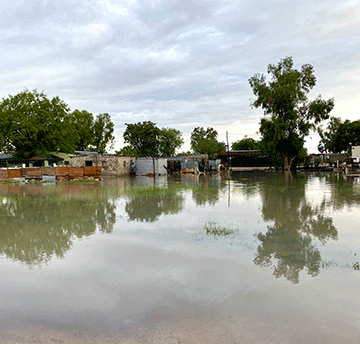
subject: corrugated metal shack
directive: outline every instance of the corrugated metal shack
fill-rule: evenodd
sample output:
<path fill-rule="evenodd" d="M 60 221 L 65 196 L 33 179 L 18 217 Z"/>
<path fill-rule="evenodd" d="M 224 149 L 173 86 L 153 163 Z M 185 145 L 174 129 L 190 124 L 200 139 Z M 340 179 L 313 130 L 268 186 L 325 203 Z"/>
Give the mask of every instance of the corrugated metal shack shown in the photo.
<path fill-rule="evenodd" d="M 87 166 L 85 167 L 96 166 L 102 166 L 102 176 L 122 176 L 129 175 L 131 171 L 131 164 L 135 163 L 135 156 L 122 156 L 114 154 L 91 154 L 87 155 L 83 154 L 78 154 L 80 155 L 75 156 L 70 159 L 70 166 L 75 167 L 80 167 Z"/>
<path fill-rule="evenodd" d="M 149 175 L 153 175 L 153 158 L 146 158 L 142 157 L 144 158 L 137 158 L 136 161 L 136 166 L 137 172 L 135 173 L 139 176 Z M 158 175 L 167 175 L 167 158 L 155 158 L 155 174 Z"/>

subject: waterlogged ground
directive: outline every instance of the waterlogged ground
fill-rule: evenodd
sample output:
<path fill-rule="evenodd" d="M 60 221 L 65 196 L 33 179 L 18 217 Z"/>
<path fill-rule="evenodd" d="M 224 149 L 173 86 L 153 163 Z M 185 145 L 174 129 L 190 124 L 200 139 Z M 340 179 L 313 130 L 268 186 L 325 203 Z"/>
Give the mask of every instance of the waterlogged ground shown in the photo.
<path fill-rule="evenodd" d="M 111 179 L 96 183 L 72 184 L 0 185 L 0 343 L 170 343 L 356 343 L 360 343 L 360 183 L 333 174 L 285 176 L 281 174 L 241 174 L 229 181 L 218 176 L 187 177 L 180 179 Z"/>

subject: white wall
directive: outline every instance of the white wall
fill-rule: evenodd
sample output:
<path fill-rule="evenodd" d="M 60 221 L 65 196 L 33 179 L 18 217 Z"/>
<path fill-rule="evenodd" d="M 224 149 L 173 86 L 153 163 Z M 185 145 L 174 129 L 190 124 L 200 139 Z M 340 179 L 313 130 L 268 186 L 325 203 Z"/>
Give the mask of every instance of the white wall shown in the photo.
<path fill-rule="evenodd" d="M 360 160 L 360 146 L 353 146 L 352 149 L 352 158 L 359 158 Z"/>

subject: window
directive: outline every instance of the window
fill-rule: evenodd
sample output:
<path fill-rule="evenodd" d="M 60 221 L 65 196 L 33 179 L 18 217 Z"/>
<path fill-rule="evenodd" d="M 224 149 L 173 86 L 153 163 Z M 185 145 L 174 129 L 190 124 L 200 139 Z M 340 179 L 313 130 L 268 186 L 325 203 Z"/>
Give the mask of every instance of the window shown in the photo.
<path fill-rule="evenodd" d="M 93 165 L 91 164 L 94 162 L 90 161 L 85 161 L 85 166 L 89 167 Z"/>
<path fill-rule="evenodd" d="M 126 161 L 124 161 L 123 164 L 124 168 L 126 168 Z"/>

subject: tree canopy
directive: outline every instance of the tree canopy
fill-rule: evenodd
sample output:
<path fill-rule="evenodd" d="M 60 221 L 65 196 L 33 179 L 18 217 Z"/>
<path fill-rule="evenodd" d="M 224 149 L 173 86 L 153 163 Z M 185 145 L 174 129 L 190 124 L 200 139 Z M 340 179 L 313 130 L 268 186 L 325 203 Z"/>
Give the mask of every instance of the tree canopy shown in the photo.
<path fill-rule="evenodd" d="M 352 122 L 346 119 L 343 123 L 340 118 L 331 117 L 326 130 L 318 130 L 321 138 L 318 148 L 320 152 L 333 153 L 338 153 L 345 152 L 351 155 L 351 147 L 353 146 L 360 145 L 360 120 L 354 121 Z"/>
<path fill-rule="evenodd" d="M 301 70 L 293 69 L 293 61 L 291 57 L 286 57 L 277 64 L 269 64 L 267 72 L 272 77 L 268 83 L 266 80 L 266 76 L 262 74 L 256 74 L 248 80 L 256 98 L 251 105 L 256 108 L 263 108 L 265 117 L 260 120 L 260 131 L 265 152 L 276 165 L 282 165 L 284 169 L 290 169 L 292 162 L 304 149 L 305 136 L 309 135 L 311 130 L 316 130 L 317 126 L 324 120 L 328 119 L 330 113 L 334 106 L 334 99 L 323 100 L 320 96 L 311 101 L 308 100 L 308 94 L 312 88 L 316 85 L 316 79 L 313 66 L 309 64 L 302 65 Z"/>
<path fill-rule="evenodd" d="M 15 95 L 2 100 L 0 104 L 0 135 L 2 139 L 0 143 L 0 149 L 17 157 L 26 158 L 47 151 L 60 151 L 70 152 L 74 150 L 76 145 L 75 131 L 71 124 L 68 105 L 57 97 L 50 99 L 42 92 L 26 90 Z"/>
<path fill-rule="evenodd" d="M 124 142 L 129 144 L 129 148 L 133 150 L 136 156 L 153 157 L 159 157 L 159 149 L 160 143 L 159 139 L 160 133 L 160 129 L 156 125 L 156 124 L 150 121 L 145 121 L 132 124 L 125 123 L 127 127 L 123 134 Z"/>
<path fill-rule="evenodd" d="M 235 141 L 237 142 L 232 143 L 231 149 L 234 150 L 260 150 L 261 144 L 261 142 L 257 141 L 252 138 L 249 138 L 245 136 L 245 138 L 241 140 Z"/>
<path fill-rule="evenodd" d="M 92 144 L 93 139 L 93 135 L 92 128 L 93 130 L 94 121 L 93 114 L 85 110 L 80 111 L 76 109 L 72 112 L 71 117 L 71 123 L 76 132 L 76 149 L 82 151 L 87 151 Z"/>
<path fill-rule="evenodd" d="M 114 125 L 109 114 L 107 113 L 97 115 L 92 128 L 93 135 L 93 139 L 92 144 L 95 150 L 99 153 L 105 153 L 108 145 L 113 149 L 114 142 L 114 138 L 113 134 L 114 130 Z"/>
<path fill-rule="evenodd" d="M 217 141 L 218 134 L 216 130 L 211 127 L 205 129 L 202 127 L 195 127 L 191 135 L 191 147 L 194 153 L 203 154 L 208 154 L 210 158 L 214 158 L 217 153 L 221 152 L 226 151 L 226 147 L 225 143 Z"/>
<path fill-rule="evenodd" d="M 183 137 L 182 139 L 182 134 L 179 130 L 172 128 L 161 128 L 160 133 L 160 155 L 166 157 L 172 156 L 176 154 L 176 149 L 181 147 L 184 142 Z"/>
<path fill-rule="evenodd" d="M 68 105 L 57 96 L 50 99 L 46 96 L 44 92 L 26 90 L 19 93 L 14 96 L 10 95 L 5 99 L 0 102 L 0 150 L 11 154 L 17 158 L 28 158 L 37 154 L 42 154 L 51 151 L 59 151 L 71 153 L 77 150 L 84 150 L 93 149 L 100 153 L 105 152 L 106 146 L 113 143 L 114 139 L 113 133 L 114 127 L 109 114 L 99 114 L 94 121 L 92 114 L 84 110 L 76 110 L 71 113 Z"/>
<path fill-rule="evenodd" d="M 169 156 L 174 155 L 177 148 L 180 148 L 183 143 L 182 135 L 180 131 L 172 128 L 158 128 L 154 122 L 147 121 L 130 124 L 125 123 L 127 127 L 123 135 L 124 141 L 128 145 L 122 148 L 118 153 L 123 154 L 133 154 L 139 157 L 142 156 L 148 157 Z"/>

